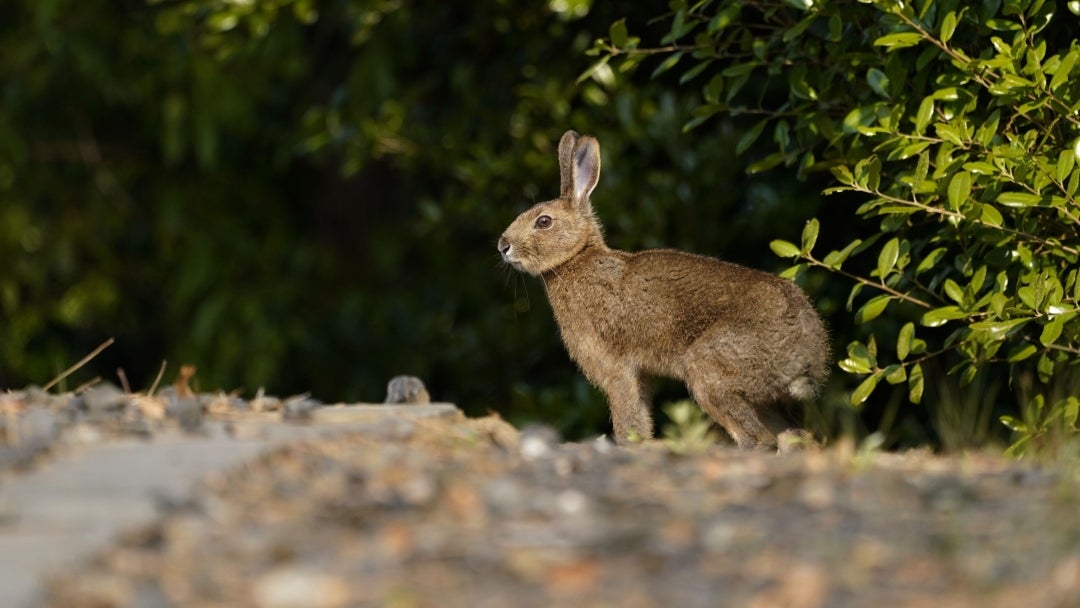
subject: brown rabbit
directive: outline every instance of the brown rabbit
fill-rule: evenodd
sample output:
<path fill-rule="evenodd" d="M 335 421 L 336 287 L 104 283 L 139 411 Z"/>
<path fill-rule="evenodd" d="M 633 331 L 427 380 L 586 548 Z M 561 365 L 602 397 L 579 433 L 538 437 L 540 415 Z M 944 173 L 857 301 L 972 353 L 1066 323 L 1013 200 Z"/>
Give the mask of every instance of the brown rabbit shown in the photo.
<path fill-rule="evenodd" d="M 503 260 L 516 269 L 542 277 L 567 351 L 588 378 L 606 394 L 611 412 L 616 442 L 623 443 L 632 438 L 649 439 L 654 435 L 645 378 L 654 374 L 684 380 L 695 401 L 744 448 L 777 446 L 778 434 L 808 436 L 792 427 L 787 406 L 814 396 L 828 374 L 828 336 L 822 322 L 803 291 L 792 282 L 764 272 L 707 257 L 671 250 L 650 250 L 633 253 L 610 249 L 588 198 L 598 182 L 601 160 L 598 140 L 569 131 L 560 139 L 558 155 L 561 175 L 560 197 L 537 204 L 517 217 L 497 241 Z"/>

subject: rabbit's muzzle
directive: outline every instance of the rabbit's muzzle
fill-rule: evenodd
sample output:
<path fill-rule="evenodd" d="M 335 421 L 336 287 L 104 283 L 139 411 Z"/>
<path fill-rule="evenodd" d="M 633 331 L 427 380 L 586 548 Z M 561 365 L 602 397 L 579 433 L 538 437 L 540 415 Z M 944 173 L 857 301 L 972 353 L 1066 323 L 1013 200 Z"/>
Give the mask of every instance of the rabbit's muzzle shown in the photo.
<path fill-rule="evenodd" d="M 517 270 L 521 271 L 522 267 L 521 262 L 515 258 L 513 246 L 506 237 L 502 236 L 497 243 L 497 247 L 504 262 L 510 265 Z"/>

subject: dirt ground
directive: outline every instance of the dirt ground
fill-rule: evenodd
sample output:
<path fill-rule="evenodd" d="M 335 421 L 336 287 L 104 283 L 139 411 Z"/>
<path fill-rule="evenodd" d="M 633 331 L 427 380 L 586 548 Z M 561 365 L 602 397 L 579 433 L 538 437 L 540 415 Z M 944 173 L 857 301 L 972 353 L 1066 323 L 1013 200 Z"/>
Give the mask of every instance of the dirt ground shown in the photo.
<path fill-rule="evenodd" d="M 357 606 L 422 607 L 658 606 L 677 607 L 1011 606 L 1080 607 L 1080 485 L 1076 478 L 987 455 L 861 454 L 845 447 L 784 455 L 744 452 L 722 445 L 682 455 L 659 443 L 620 449 L 605 441 L 560 444 L 546 428 L 518 431 L 494 417 L 451 421 L 390 420 L 360 434 L 288 447 L 240 469 L 209 479 L 191 503 L 165 505 L 160 522 L 132 533 L 88 563 L 51 581 L 49 606 L 256 606 L 262 608 Z"/>

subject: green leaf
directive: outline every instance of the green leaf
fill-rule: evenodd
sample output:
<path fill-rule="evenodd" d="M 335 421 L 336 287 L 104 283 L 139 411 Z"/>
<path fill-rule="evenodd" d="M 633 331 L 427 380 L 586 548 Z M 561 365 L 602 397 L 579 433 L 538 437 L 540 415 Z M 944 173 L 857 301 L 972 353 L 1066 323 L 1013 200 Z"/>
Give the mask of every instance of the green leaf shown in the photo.
<path fill-rule="evenodd" d="M 935 100 L 931 95 L 924 98 L 920 105 L 916 116 L 915 125 L 915 133 L 919 135 L 923 134 L 933 115 L 934 105 Z"/>
<path fill-rule="evenodd" d="M 697 77 L 699 75 L 707 68 L 713 64 L 714 59 L 709 59 L 700 62 L 682 74 L 679 79 L 679 84 L 682 85 Z"/>
<path fill-rule="evenodd" d="M 1059 154 L 1058 161 L 1055 168 L 1055 178 L 1060 183 L 1064 183 L 1067 179 L 1072 171 L 1075 164 L 1075 156 L 1074 151 L 1070 149 L 1066 149 Z"/>
<path fill-rule="evenodd" d="M 668 71 L 677 64 L 684 54 L 682 51 L 678 53 L 675 53 L 669 56 L 654 70 L 650 76 L 650 78 L 654 78 Z"/>
<path fill-rule="evenodd" d="M 838 365 L 843 371 L 854 374 L 863 374 L 871 372 L 873 370 L 866 361 L 852 358 L 847 358 L 838 362 Z"/>
<path fill-rule="evenodd" d="M 884 294 L 875 297 L 866 302 L 856 313 L 854 317 L 856 324 L 861 324 L 866 323 L 878 317 L 884 311 L 891 300 L 892 296 Z"/>
<path fill-rule="evenodd" d="M 606 55 L 593 64 L 577 78 L 576 84 L 580 84 L 590 78 L 600 70 L 606 66 L 611 57 L 610 55 Z"/>
<path fill-rule="evenodd" d="M 908 374 L 909 401 L 916 404 L 920 403 L 923 395 L 924 387 L 924 378 L 921 364 L 914 364 Z"/>
<path fill-rule="evenodd" d="M 780 277 L 785 279 L 798 281 L 808 268 L 808 264 L 803 263 L 792 266 L 779 273 Z"/>
<path fill-rule="evenodd" d="M 1037 353 L 1039 349 L 1034 345 L 1029 343 L 1018 345 L 1010 350 L 1007 356 L 1007 361 L 1011 363 L 1022 361 L 1029 358 Z"/>
<path fill-rule="evenodd" d="M 816 243 L 819 232 L 819 221 L 815 218 L 811 218 L 806 224 L 802 232 L 801 239 L 801 249 L 802 253 L 809 254 Z"/>
<path fill-rule="evenodd" d="M 990 306 L 995 315 L 1000 318 L 1004 316 L 1004 308 L 1008 303 L 1008 297 L 999 292 L 993 294 L 990 299 Z"/>
<path fill-rule="evenodd" d="M 748 165 L 746 169 L 746 174 L 753 175 L 766 171 L 775 167 L 783 162 L 788 157 L 785 153 L 778 151 Z"/>
<path fill-rule="evenodd" d="M 880 183 L 880 177 L 882 165 L 880 158 L 875 155 L 861 160 L 856 164 L 854 171 L 855 181 L 858 186 L 872 192 L 876 192 Z"/>
<path fill-rule="evenodd" d="M 1042 198 L 1035 194 L 1024 192 L 1002 192 L 997 199 L 997 203 L 1010 207 L 1038 206 Z"/>
<path fill-rule="evenodd" d="M 764 128 L 768 124 L 768 119 L 762 119 L 745 132 L 739 140 L 736 145 L 735 151 L 736 155 L 741 155 L 749 149 L 756 141 L 760 136 Z"/>
<path fill-rule="evenodd" d="M 863 361 L 870 368 L 876 367 L 877 363 L 873 341 L 873 337 L 871 337 L 871 342 L 869 346 L 858 341 L 854 341 L 848 345 L 847 350 L 849 358 L 859 361 Z"/>
<path fill-rule="evenodd" d="M 881 380 L 883 375 L 880 371 L 872 374 L 862 381 L 852 394 L 850 398 L 851 405 L 856 406 L 860 405 L 865 402 Z"/>
<path fill-rule="evenodd" d="M 612 24 L 609 29 L 609 36 L 612 44 L 617 47 L 621 48 L 626 47 L 628 40 L 628 30 L 625 21 L 625 17 Z"/>
<path fill-rule="evenodd" d="M 902 361 L 906 359 L 910 353 L 915 334 L 915 327 L 913 322 L 907 322 L 900 330 L 897 343 L 897 357 Z"/>
<path fill-rule="evenodd" d="M 1037 362 L 1036 369 L 1039 380 L 1044 383 L 1049 383 L 1053 377 L 1054 373 L 1054 363 L 1047 353 L 1043 353 Z"/>
<path fill-rule="evenodd" d="M 1037 310 L 1040 304 L 1035 289 L 1030 286 L 1023 286 L 1017 289 L 1017 295 L 1021 302 L 1030 309 Z"/>
<path fill-rule="evenodd" d="M 742 6 L 738 3 L 730 3 L 718 12 L 710 21 L 707 27 L 707 32 L 710 36 L 719 32 L 735 21 L 740 16 Z"/>
<path fill-rule="evenodd" d="M 986 162 L 978 161 L 963 164 L 963 168 L 974 173 L 984 175 L 997 175 L 999 172 L 994 166 Z"/>
<path fill-rule="evenodd" d="M 848 244 L 844 249 L 837 251 L 833 251 L 826 255 L 823 261 L 825 265 L 834 270 L 839 269 L 844 262 L 849 258 L 852 253 L 863 242 L 859 239 Z"/>
<path fill-rule="evenodd" d="M 899 253 L 899 239 L 895 236 L 885 244 L 879 254 L 877 268 L 879 279 L 884 280 L 889 273 L 894 269 Z"/>
<path fill-rule="evenodd" d="M 953 37 L 958 20 L 955 12 L 948 12 L 943 19 L 939 35 L 941 43 L 946 43 Z"/>
<path fill-rule="evenodd" d="M 991 341 L 999 341 L 1004 339 L 1010 334 L 1023 325 L 1031 321 L 1031 318 L 1020 318 L 1004 321 L 982 321 L 974 323 L 970 325 L 971 329 L 985 334 L 987 339 Z"/>
<path fill-rule="evenodd" d="M 1044 346 L 1048 346 L 1054 343 L 1061 334 L 1064 326 L 1065 317 L 1059 314 L 1043 327 L 1039 340 Z"/>
<path fill-rule="evenodd" d="M 997 227 L 1003 226 L 1004 220 L 1002 215 L 996 208 L 989 204 L 982 204 L 980 212 L 980 218 L 983 223 Z"/>
<path fill-rule="evenodd" d="M 885 99 L 890 99 L 890 95 L 888 90 L 889 84 L 889 79 L 884 72 L 877 68 L 870 68 L 867 73 L 866 79 L 872 90 Z"/>
<path fill-rule="evenodd" d="M 842 183 L 846 185 L 852 185 L 854 182 L 854 178 L 849 168 L 844 165 L 833 165 L 830 169 L 834 176 Z"/>
<path fill-rule="evenodd" d="M 800 249 L 794 244 L 784 240 L 777 239 L 770 242 L 770 248 L 778 257 L 787 258 L 797 258 L 800 254 Z"/>
<path fill-rule="evenodd" d="M 907 380 L 907 375 L 906 368 L 899 364 L 892 364 L 885 368 L 883 371 L 885 379 L 888 383 L 893 385 L 898 384 Z"/>
<path fill-rule="evenodd" d="M 950 181 L 948 189 L 948 198 L 950 206 L 953 210 L 960 210 L 970 196 L 971 192 L 972 179 L 971 174 L 966 171 L 958 171 Z"/>
<path fill-rule="evenodd" d="M 1014 432 L 1025 433 L 1028 431 L 1028 427 L 1026 423 L 1010 415 L 1003 415 L 999 417 L 999 421 L 1007 428 Z"/>
<path fill-rule="evenodd" d="M 703 88 L 703 96 L 706 102 L 713 105 L 719 104 L 720 96 L 723 92 L 724 86 L 724 77 L 720 74 L 715 74 Z"/>
<path fill-rule="evenodd" d="M 943 286 L 945 292 L 947 296 L 958 304 L 963 304 L 963 290 L 953 279 L 946 279 Z"/>
<path fill-rule="evenodd" d="M 892 51 L 916 45 L 922 41 L 922 37 L 919 33 L 913 32 L 902 32 L 886 35 L 878 38 L 873 42 L 874 46 L 881 46 L 886 47 L 888 51 Z"/>
<path fill-rule="evenodd" d="M 957 306 L 946 306 L 937 308 L 924 313 L 920 320 L 920 324 L 927 327 L 937 327 L 942 325 L 949 321 L 967 317 L 968 313 L 964 312 Z"/>
<path fill-rule="evenodd" d="M 1050 84 L 1050 90 L 1055 91 L 1069 81 L 1069 77 L 1080 55 L 1080 49 L 1075 48 L 1065 56 L 1058 65 Z"/>
<path fill-rule="evenodd" d="M 948 250 L 944 247 L 940 247 L 933 250 L 921 260 L 916 269 L 916 275 L 920 274 L 936 267 Z"/>

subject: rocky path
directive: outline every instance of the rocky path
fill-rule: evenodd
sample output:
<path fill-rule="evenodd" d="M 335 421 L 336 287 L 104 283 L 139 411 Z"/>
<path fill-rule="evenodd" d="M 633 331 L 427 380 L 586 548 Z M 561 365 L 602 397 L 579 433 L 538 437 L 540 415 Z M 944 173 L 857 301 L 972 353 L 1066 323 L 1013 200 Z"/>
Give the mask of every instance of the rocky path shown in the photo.
<path fill-rule="evenodd" d="M 939 457 L 926 454 L 860 454 L 842 448 L 786 455 L 741 452 L 720 446 L 682 455 L 661 444 L 622 449 L 603 441 L 562 444 L 546 429 L 515 430 L 495 417 L 468 419 L 456 414 L 439 418 L 391 416 L 371 420 L 345 433 L 285 443 L 225 473 L 211 475 L 183 500 L 171 500 L 95 556 L 53 573 L 45 603 L 52 606 L 254 606 L 259 608 L 361 606 L 679 606 L 841 607 L 846 606 L 1080 606 L 1080 483 L 1073 477 L 985 455 Z"/>
<path fill-rule="evenodd" d="M 167 392 L 156 398 L 128 394 L 106 385 L 79 395 L 55 395 L 36 390 L 0 393 L 0 425 L 6 431 L 0 444 L 0 595 L 0 607 L 38 606 L 46 601 L 44 581 L 81 569 L 85 561 L 109 546 L 123 532 L 152 526 L 161 515 L 187 506 L 198 483 L 297 441 L 332 441 L 341 436 L 377 427 L 384 420 L 402 421 L 461 416 L 450 404 L 325 406 L 305 397 L 283 401 L 263 396 L 249 402 L 221 395 L 176 396 Z M 132 597 L 124 605 L 149 605 Z M 79 599 L 76 605 L 99 605 L 95 601 Z"/>

